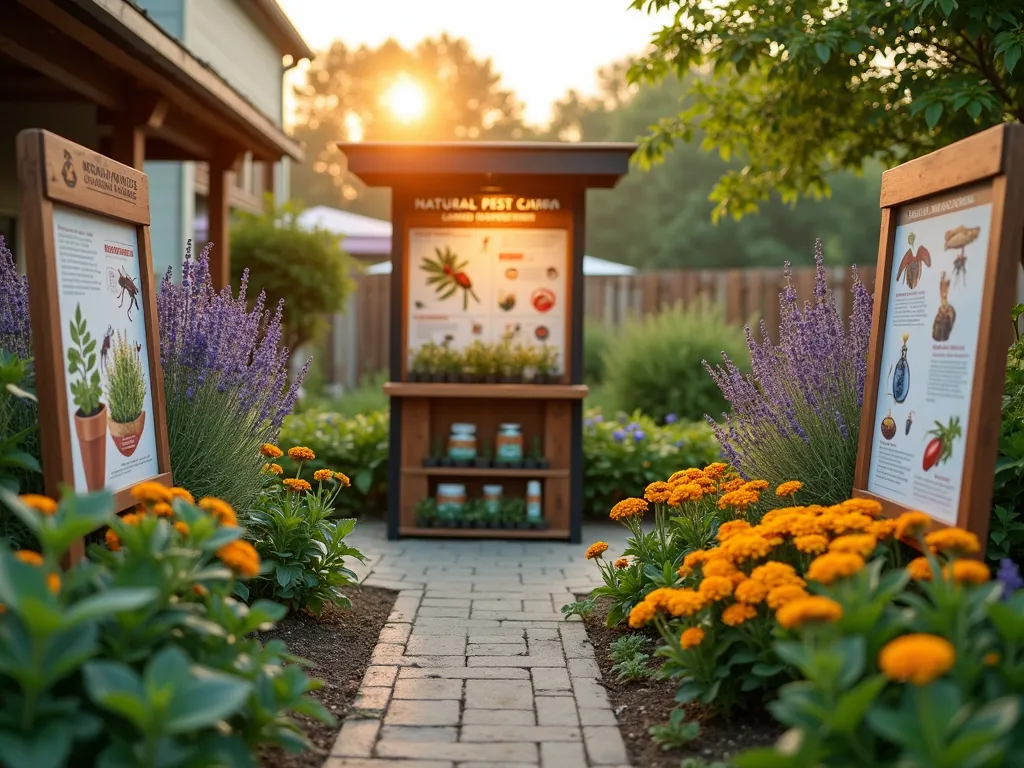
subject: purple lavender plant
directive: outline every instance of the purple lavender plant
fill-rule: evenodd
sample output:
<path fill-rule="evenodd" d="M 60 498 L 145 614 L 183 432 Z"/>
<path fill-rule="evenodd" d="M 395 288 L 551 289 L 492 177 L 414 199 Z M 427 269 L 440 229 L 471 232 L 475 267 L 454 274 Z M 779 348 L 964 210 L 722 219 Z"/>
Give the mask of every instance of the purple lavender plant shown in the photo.
<path fill-rule="evenodd" d="M 288 375 L 289 350 L 280 346 L 283 302 L 272 312 L 266 308 L 262 291 L 250 307 L 247 295 L 248 270 L 243 273 L 237 297 L 228 286 L 217 293 L 209 274 L 209 244 L 194 261 L 187 251 L 180 284 L 173 283 L 171 268 L 165 275 L 157 301 L 172 464 L 176 483 L 189 489 L 195 496 L 218 496 L 244 511 L 259 491 L 260 444 L 276 441 L 283 419 L 291 412 L 310 361 L 289 384 Z"/>
<path fill-rule="evenodd" d="M 798 304 L 788 261 L 785 268 L 786 288 L 780 295 L 781 321 L 778 345 L 771 341 L 761 321 L 762 342 L 756 342 L 748 325 L 746 333 L 753 373 L 745 374 L 723 353 L 724 367 L 704 364 L 732 408 L 718 423 L 708 416 L 727 459 L 747 478 L 762 478 L 773 484 L 797 478 L 804 483 L 805 495 L 816 503 L 831 504 L 847 499 L 852 489 L 868 346 L 872 319 L 872 298 L 854 270 L 852 311 L 847 329 L 826 280 L 820 239 L 815 244 L 816 275 L 813 302 Z"/>
<path fill-rule="evenodd" d="M 15 259 L 4 238 L 0 235 L 0 297 L 4 297 L 0 304 L 0 348 L 24 359 L 32 357 L 32 345 L 29 312 L 27 277 L 18 274 Z"/>

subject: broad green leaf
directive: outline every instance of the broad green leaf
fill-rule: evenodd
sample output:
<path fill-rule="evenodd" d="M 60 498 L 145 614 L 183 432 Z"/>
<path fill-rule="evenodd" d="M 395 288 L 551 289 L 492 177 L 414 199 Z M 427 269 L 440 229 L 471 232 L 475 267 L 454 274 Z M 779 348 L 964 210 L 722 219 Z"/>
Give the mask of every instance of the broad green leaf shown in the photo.
<path fill-rule="evenodd" d="M 72 606 L 67 613 L 67 621 L 72 625 L 111 614 L 135 610 L 144 606 L 158 597 L 160 591 L 150 588 L 114 588 L 100 592 L 83 599 Z"/>
<path fill-rule="evenodd" d="M 826 43 L 816 43 L 814 46 L 815 52 L 822 63 L 827 63 L 831 56 L 831 49 Z"/>
<path fill-rule="evenodd" d="M 929 129 L 934 129 L 937 125 L 941 117 L 944 110 L 944 104 L 940 102 L 935 102 L 930 104 L 925 111 L 925 117 L 926 123 Z"/>
<path fill-rule="evenodd" d="M 202 678 L 190 680 L 181 687 L 164 714 L 163 726 L 168 733 L 181 733 L 213 726 L 219 721 L 237 712 L 245 703 L 251 690 L 251 684 L 239 679 L 217 673 L 210 673 Z"/>
<path fill-rule="evenodd" d="M 847 692 L 841 695 L 829 720 L 831 727 L 842 733 L 852 733 L 887 683 L 886 678 L 880 674 L 863 681 Z"/>
<path fill-rule="evenodd" d="M 0 730 L 0 763 L 9 768 L 61 768 L 65 765 L 71 749 L 71 738 L 69 730 L 57 722 L 50 722 L 27 733 L 18 733 L 8 730 Z"/>

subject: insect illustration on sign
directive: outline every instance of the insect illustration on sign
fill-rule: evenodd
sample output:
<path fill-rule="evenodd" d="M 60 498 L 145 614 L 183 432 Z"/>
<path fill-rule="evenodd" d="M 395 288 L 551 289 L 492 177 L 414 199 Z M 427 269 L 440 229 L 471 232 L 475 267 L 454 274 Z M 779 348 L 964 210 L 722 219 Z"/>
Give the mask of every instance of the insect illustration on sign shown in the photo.
<path fill-rule="evenodd" d="M 487 252 L 487 251 L 489 244 L 490 237 L 488 235 L 487 237 L 483 237 L 482 242 L 482 252 Z"/>
<path fill-rule="evenodd" d="M 908 413 L 905 424 L 905 434 L 909 435 L 913 422 L 914 412 L 912 411 Z"/>
<path fill-rule="evenodd" d="M 915 235 L 911 232 L 908 237 L 908 242 L 910 247 L 901 260 L 897 273 L 897 280 L 903 279 L 907 287 L 912 290 L 916 287 L 919 282 L 923 272 L 922 264 L 931 267 L 930 253 L 923 245 L 918 247 L 915 254 L 914 249 Z"/>
<path fill-rule="evenodd" d="M 945 233 L 945 250 L 952 250 L 959 249 L 960 253 L 955 258 L 953 264 L 953 279 L 954 285 L 961 281 L 966 285 L 966 264 L 967 258 L 965 252 L 966 246 L 974 242 L 980 235 L 981 227 L 968 228 L 961 225 Z"/>
<path fill-rule="evenodd" d="M 880 427 L 881 433 L 886 440 L 892 440 L 897 431 L 897 426 L 890 409 L 887 415 L 882 421 Z"/>
<path fill-rule="evenodd" d="M 892 375 L 892 381 L 890 393 L 896 403 L 901 403 L 905 401 L 909 393 L 910 381 L 910 371 L 909 364 L 907 360 L 907 342 L 910 335 L 906 332 L 901 335 L 903 343 L 900 358 L 895 365 L 895 371 L 893 374 L 893 366 L 890 366 L 890 370 L 887 376 Z"/>
<path fill-rule="evenodd" d="M 427 285 L 434 285 L 436 293 L 441 301 L 448 299 L 461 289 L 463 293 L 463 311 L 467 310 L 471 296 L 478 304 L 480 300 L 473 289 L 471 279 L 465 271 L 469 261 L 458 261 L 461 259 L 445 245 L 444 251 L 440 248 L 434 248 L 438 259 L 424 258 L 420 266 L 421 270 L 427 272 L 429 276 L 426 281 Z"/>
<path fill-rule="evenodd" d="M 133 305 L 136 308 L 140 309 L 138 302 L 138 288 L 133 279 L 125 272 L 119 268 L 118 284 L 120 288 L 120 292 L 118 296 L 120 301 L 119 308 L 123 306 L 125 295 L 127 293 L 130 300 L 128 310 L 128 319 L 131 323 L 131 310 Z"/>
<path fill-rule="evenodd" d="M 108 353 L 111 345 L 111 341 L 114 334 L 114 329 L 109 325 L 108 328 L 104 336 L 100 354 L 101 362 L 101 366 L 105 373 L 108 356 Z"/>
<path fill-rule="evenodd" d="M 139 353 L 141 352 L 141 343 L 136 342 L 135 344 L 136 352 Z"/>

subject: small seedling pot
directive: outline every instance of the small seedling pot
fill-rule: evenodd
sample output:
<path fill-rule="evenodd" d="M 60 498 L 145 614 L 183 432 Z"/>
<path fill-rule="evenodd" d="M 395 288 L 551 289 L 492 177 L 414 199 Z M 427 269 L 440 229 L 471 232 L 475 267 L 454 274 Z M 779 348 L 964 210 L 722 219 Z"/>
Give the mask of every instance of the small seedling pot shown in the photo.
<path fill-rule="evenodd" d="M 531 458 L 525 458 L 523 461 L 523 469 L 537 469 L 537 463 L 535 459 Z"/>
<path fill-rule="evenodd" d="M 498 383 L 499 377 L 494 374 L 489 374 L 484 377 L 484 383 L 493 384 Z"/>
<path fill-rule="evenodd" d="M 546 470 L 550 468 L 550 462 L 545 458 L 536 458 L 537 469 Z"/>
<path fill-rule="evenodd" d="M 458 459 L 453 461 L 454 466 L 460 468 L 470 468 L 473 464 L 473 460 L 465 459 Z"/>
<path fill-rule="evenodd" d="M 548 383 L 549 378 L 549 374 L 545 373 L 538 372 L 534 374 L 533 381 L 534 384 L 543 385 Z"/>
<path fill-rule="evenodd" d="M 444 379 L 445 383 L 460 383 L 461 375 L 457 373 L 446 373 Z"/>
<path fill-rule="evenodd" d="M 527 521 L 523 521 L 516 524 L 515 525 L 516 528 L 522 530 L 527 530 L 531 528 L 531 523 Z"/>
<path fill-rule="evenodd" d="M 429 381 L 433 383 L 443 383 L 445 380 L 445 374 L 436 372 L 429 374 Z"/>
<path fill-rule="evenodd" d="M 475 468 L 481 469 L 485 469 L 490 468 L 491 462 L 489 458 L 478 457 L 473 461 Z"/>
<path fill-rule="evenodd" d="M 427 457 L 423 459 L 423 466 L 429 468 L 437 467 L 439 464 L 439 460 L 434 457 Z"/>
<path fill-rule="evenodd" d="M 538 521 L 533 521 L 529 524 L 532 530 L 547 530 L 548 526 L 547 522 L 543 520 Z"/>
<path fill-rule="evenodd" d="M 460 380 L 464 383 L 479 383 L 479 376 L 475 373 L 464 373 L 460 375 Z"/>
<path fill-rule="evenodd" d="M 440 459 L 440 466 L 448 468 L 455 466 L 454 460 L 448 457 L 444 457 Z"/>
<path fill-rule="evenodd" d="M 417 518 L 418 527 L 429 528 L 434 527 L 435 520 L 428 518 L 421 517 Z"/>

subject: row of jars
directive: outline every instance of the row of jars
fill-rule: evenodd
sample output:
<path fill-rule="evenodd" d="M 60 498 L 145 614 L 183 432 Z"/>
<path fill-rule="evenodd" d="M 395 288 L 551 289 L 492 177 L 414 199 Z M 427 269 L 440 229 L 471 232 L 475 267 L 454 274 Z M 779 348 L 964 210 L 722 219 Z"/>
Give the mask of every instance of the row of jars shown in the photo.
<path fill-rule="evenodd" d="M 437 488 L 436 501 L 439 513 L 453 515 L 461 513 L 467 501 L 466 485 L 459 483 L 440 483 Z M 527 483 L 526 504 L 526 516 L 528 520 L 540 520 L 542 515 L 542 508 L 541 483 L 537 480 L 531 480 Z M 482 487 L 484 504 L 489 514 L 497 514 L 500 508 L 503 494 L 503 486 L 496 484 L 486 484 Z"/>
<path fill-rule="evenodd" d="M 448 455 L 450 459 L 457 461 L 474 460 L 477 456 L 477 432 L 475 424 L 467 423 L 452 423 L 448 444 Z M 501 423 L 495 442 L 496 448 L 495 457 L 498 462 L 515 462 L 523 460 L 523 439 L 520 424 L 516 423 Z"/>

